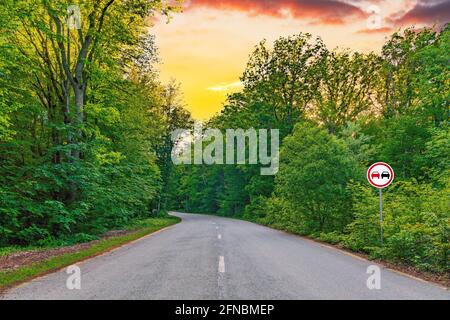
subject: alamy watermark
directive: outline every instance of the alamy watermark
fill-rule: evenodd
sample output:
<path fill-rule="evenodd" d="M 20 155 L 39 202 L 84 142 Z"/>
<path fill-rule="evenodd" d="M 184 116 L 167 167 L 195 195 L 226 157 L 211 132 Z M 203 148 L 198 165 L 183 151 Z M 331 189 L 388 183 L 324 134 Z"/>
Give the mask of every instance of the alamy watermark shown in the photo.
<path fill-rule="evenodd" d="M 367 29 L 370 30 L 376 30 L 381 28 L 382 27 L 382 23 L 381 8 L 377 5 L 370 5 L 367 10 L 370 15 L 367 20 Z"/>
<path fill-rule="evenodd" d="M 366 273 L 370 275 L 366 281 L 366 285 L 369 290 L 380 290 L 381 288 L 381 270 L 379 266 L 375 265 L 369 265 L 367 269 Z"/>
<path fill-rule="evenodd" d="M 172 151 L 172 160 L 175 165 L 187 164 L 202 165 L 200 164 L 212 165 L 216 164 L 221 165 L 225 164 L 230 165 L 238 164 L 261 165 L 261 175 L 274 175 L 278 173 L 279 167 L 279 129 L 273 129 L 229 129 L 225 130 L 225 134 L 219 129 L 211 128 L 203 129 L 202 123 L 196 123 L 193 131 L 185 129 L 178 129 L 172 132 L 172 140 L 175 145 Z"/>
<path fill-rule="evenodd" d="M 71 265 L 66 269 L 66 273 L 70 275 L 69 276 L 66 281 L 66 285 L 67 289 L 72 290 L 80 290 L 81 288 L 81 269 L 76 265 Z"/>
<path fill-rule="evenodd" d="M 77 5 L 69 5 L 67 8 L 67 25 L 69 29 L 73 30 L 77 29 L 77 30 L 81 29 L 81 11 L 79 6 Z"/>

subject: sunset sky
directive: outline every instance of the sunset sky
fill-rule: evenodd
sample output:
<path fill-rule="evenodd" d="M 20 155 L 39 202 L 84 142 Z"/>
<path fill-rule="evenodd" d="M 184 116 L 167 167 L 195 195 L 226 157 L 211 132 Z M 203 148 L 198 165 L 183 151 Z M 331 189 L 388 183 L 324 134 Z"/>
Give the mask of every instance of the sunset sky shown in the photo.
<path fill-rule="evenodd" d="M 196 119 L 207 119 L 221 110 L 227 94 L 240 89 L 239 78 L 244 70 L 250 53 L 258 42 L 266 38 L 270 43 L 281 36 L 286 36 L 302 32 L 307 32 L 321 37 L 330 49 L 337 47 L 367 52 L 372 51 L 379 52 L 386 37 L 399 28 L 414 24 L 418 26 L 446 23 L 450 20 L 450 0 L 190 0 L 185 0 L 183 13 L 175 14 L 168 25 L 162 20 L 157 22 L 153 28 L 162 61 L 160 68 L 162 80 L 166 82 L 173 78 L 180 82 L 186 105 Z M 377 11 L 380 18 L 373 18 Z"/>

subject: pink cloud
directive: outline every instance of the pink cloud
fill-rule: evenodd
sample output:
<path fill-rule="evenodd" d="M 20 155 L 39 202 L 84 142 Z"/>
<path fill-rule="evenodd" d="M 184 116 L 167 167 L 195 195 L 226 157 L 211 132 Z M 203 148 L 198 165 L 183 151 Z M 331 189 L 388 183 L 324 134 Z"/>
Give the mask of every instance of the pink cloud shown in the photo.
<path fill-rule="evenodd" d="M 221 10 L 229 10 L 245 12 L 251 15 L 263 15 L 282 18 L 286 10 L 295 18 L 312 20 L 316 24 L 339 25 L 344 24 L 350 19 L 362 19 L 368 16 L 366 13 L 354 5 L 337 0 L 192 0 L 188 9 L 197 8 L 211 8 Z"/>

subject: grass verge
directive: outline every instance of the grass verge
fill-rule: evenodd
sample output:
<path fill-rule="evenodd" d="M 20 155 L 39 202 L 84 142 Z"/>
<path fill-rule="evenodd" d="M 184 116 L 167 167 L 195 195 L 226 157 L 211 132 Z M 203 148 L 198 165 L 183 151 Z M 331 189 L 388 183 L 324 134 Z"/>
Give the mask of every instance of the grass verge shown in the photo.
<path fill-rule="evenodd" d="M 21 267 L 12 271 L 0 272 L 0 292 L 4 291 L 10 287 L 57 270 L 83 260 L 94 257 L 130 242 L 138 239 L 159 230 L 177 223 L 182 219 L 175 217 L 166 217 L 164 218 L 153 218 L 144 221 L 131 228 L 134 232 L 129 234 L 105 239 L 101 240 L 90 247 L 86 249 L 53 257 L 33 264 Z"/>

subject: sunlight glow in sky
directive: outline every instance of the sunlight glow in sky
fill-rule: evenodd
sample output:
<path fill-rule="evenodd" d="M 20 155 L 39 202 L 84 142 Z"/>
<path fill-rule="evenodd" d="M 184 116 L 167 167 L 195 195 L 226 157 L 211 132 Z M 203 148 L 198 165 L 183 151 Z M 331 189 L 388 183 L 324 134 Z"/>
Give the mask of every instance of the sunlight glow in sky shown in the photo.
<path fill-rule="evenodd" d="M 266 38 L 270 44 L 281 36 L 287 36 L 301 32 L 307 32 L 321 37 L 330 49 L 337 47 L 367 52 L 372 51 L 379 52 L 386 38 L 393 32 L 403 26 L 415 25 L 419 26 L 436 24 L 449 21 L 450 9 L 450 0 L 192 0 L 186 2 L 183 13 L 176 14 L 167 25 L 163 20 L 157 22 L 151 31 L 155 34 L 162 62 L 160 67 L 162 80 L 167 83 L 172 78 L 181 83 L 187 107 L 196 119 L 206 119 L 220 111 L 228 93 L 242 89 L 239 79 L 245 68 L 249 56 L 256 44 Z M 380 20 L 374 20 L 371 16 L 375 10 L 373 5 L 378 6 Z"/>

